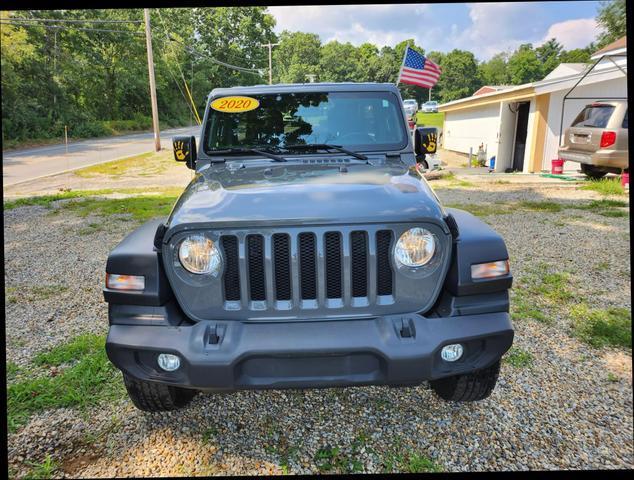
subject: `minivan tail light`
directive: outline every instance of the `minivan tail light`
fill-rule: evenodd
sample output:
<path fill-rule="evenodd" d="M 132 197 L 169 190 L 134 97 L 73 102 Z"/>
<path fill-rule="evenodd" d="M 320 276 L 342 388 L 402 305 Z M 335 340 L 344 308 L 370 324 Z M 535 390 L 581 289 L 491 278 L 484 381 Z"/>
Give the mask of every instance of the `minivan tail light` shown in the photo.
<path fill-rule="evenodd" d="M 600 147 L 603 148 L 608 147 L 616 143 L 616 132 L 608 131 L 604 131 L 602 134 L 600 143 Z"/>

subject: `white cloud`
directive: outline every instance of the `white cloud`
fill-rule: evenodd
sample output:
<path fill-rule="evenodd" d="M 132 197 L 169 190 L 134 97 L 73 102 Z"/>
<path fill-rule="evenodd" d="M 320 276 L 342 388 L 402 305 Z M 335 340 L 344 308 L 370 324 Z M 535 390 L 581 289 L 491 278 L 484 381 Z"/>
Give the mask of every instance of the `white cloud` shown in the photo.
<path fill-rule="evenodd" d="M 532 43 L 535 47 L 554 36 L 567 49 L 585 47 L 597 32 L 597 26 L 593 19 L 586 18 L 552 23 L 550 10 L 544 2 L 514 2 L 508 3 L 478 3 L 464 4 L 468 9 L 468 18 L 451 18 L 442 14 L 441 5 L 426 4 L 299 6 L 278 6 L 268 7 L 269 12 L 276 18 L 276 33 L 285 30 L 317 33 L 323 43 L 335 40 L 359 45 L 369 41 L 379 47 L 386 45 L 392 46 L 411 37 L 427 51 L 436 50 L 447 52 L 455 48 L 472 51 L 479 60 L 487 60 L 496 53 L 515 50 L 522 43 Z M 571 16 L 575 13 L 571 5 Z"/>
<path fill-rule="evenodd" d="M 556 38 L 559 43 L 561 43 L 566 50 L 585 47 L 597 36 L 601 29 L 597 23 L 593 18 L 587 18 L 585 19 L 577 19 L 560 22 L 551 25 L 546 34 L 543 38 L 540 44 L 552 38 Z"/>
<path fill-rule="evenodd" d="M 543 30 L 541 5 L 528 2 L 523 3 L 481 3 L 469 5 L 469 16 L 472 24 L 450 39 L 455 48 L 460 48 L 472 51 L 478 59 L 486 60 L 498 52 L 513 50 L 523 43 L 529 43 L 536 38 L 541 38 L 540 34 Z"/>
<path fill-rule="evenodd" d="M 318 34 L 324 43 L 334 40 L 341 42 L 349 42 L 356 46 L 366 42 L 371 42 L 380 47 L 384 45 L 393 45 L 408 38 L 419 38 L 422 25 L 427 23 L 432 19 L 428 17 L 429 5 L 396 4 L 394 5 L 343 5 L 321 6 L 278 6 L 268 7 L 269 12 L 276 18 L 276 33 L 283 30 L 311 32 Z"/>

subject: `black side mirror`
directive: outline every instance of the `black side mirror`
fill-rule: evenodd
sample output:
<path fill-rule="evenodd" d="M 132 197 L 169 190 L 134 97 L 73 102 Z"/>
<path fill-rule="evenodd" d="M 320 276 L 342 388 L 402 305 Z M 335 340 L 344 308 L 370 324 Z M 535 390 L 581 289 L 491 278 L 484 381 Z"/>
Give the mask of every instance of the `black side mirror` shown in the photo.
<path fill-rule="evenodd" d="M 422 156 L 426 154 L 432 154 L 436 152 L 437 148 L 437 128 L 433 127 L 416 127 L 414 134 L 414 148 L 416 156 Z"/>
<path fill-rule="evenodd" d="M 193 136 L 178 136 L 172 138 L 174 157 L 176 161 L 185 162 L 188 168 L 194 170 L 196 166 L 197 155 L 195 137 Z"/>

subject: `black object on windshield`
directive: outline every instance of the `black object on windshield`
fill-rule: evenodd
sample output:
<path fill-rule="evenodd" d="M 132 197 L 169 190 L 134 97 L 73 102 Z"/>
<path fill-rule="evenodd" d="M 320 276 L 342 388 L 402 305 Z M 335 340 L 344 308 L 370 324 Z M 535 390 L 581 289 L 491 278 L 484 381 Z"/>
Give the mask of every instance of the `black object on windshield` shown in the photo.
<path fill-rule="evenodd" d="M 217 150 L 213 150 L 206 152 L 210 155 L 230 154 L 253 153 L 267 157 L 279 162 L 284 162 L 288 161 L 283 157 L 270 152 L 254 148 L 241 148 L 233 148 Z"/>
<path fill-rule="evenodd" d="M 327 144 L 295 144 L 293 145 L 286 145 L 282 148 L 290 150 L 293 149 L 303 149 L 326 150 L 336 150 L 341 152 L 355 157 L 361 160 L 367 160 L 368 158 L 366 155 L 349 150 L 339 145 Z"/>

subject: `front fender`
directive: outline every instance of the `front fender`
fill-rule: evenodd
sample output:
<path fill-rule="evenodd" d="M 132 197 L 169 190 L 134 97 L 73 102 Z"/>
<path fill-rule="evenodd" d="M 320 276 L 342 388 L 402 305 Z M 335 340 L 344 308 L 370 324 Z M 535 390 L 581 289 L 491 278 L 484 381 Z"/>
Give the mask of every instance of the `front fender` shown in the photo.
<path fill-rule="evenodd" d="M 460 296 L 493 293 L 508 290 L 512 285 L 513 278 L 511 274 L 491 279 L 475 280 L 471 279 L 471 265 L 509 259 L 508 252 L 504 241 L 500 235 L 484 222 L 468 212 L 453 208 L 446 208 L 447 213 L 451 215 L 455 222 L 455 228 L 452 251 L 452 259 L 445 283 L 445 290 L 456 296 Z"/>
<path fill-rule="evenodd" d="M 141 292 L 126 292 L 103 288 L 105 301 L 113 304 L 159 306 L 164 305 L 173 298 L 173 293 L 165 274 L 160 253 L 154 246 L 154 238 L 158 228 L 165 220 L 161 218 L 147 222 L 135 230 L 122 240 L 110 253 L 107 260 L 106 273 L 130 275 L 141 275 L 145 277 L 145 289 Z"/>

